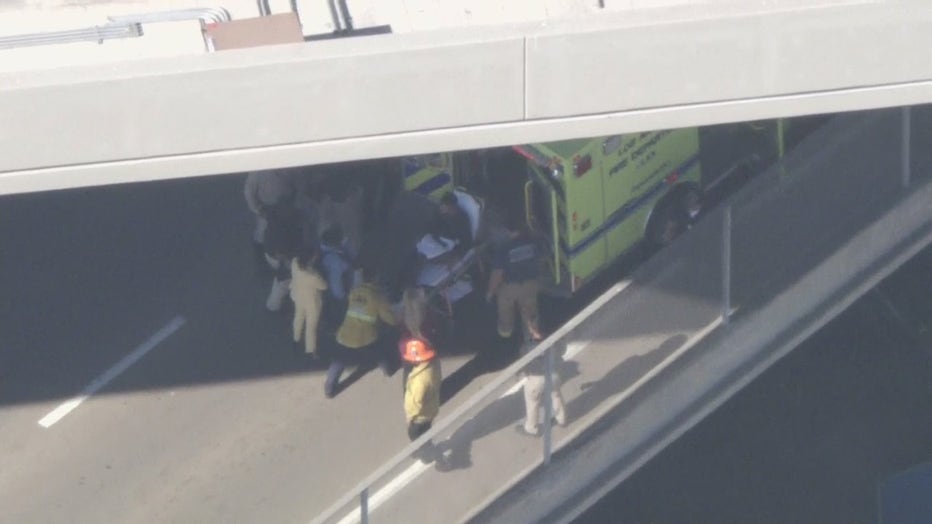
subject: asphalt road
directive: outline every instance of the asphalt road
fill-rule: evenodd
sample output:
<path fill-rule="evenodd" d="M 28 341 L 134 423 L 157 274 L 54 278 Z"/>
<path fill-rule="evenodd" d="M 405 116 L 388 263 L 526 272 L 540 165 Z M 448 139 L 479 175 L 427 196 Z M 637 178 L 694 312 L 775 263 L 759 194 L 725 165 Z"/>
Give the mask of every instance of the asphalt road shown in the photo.
<path fill-rule="evenodd" d="M 295 353 L 290 338 L 290 318 L 263 310 L 270 277 L 256 275 L 250 244 L 253 223 L 242 196 L 243 176 L 231 175 L 2 197 L 0 206 L 0 522 L 307 522 L 408 443 L 402 409 L 400 375 L 365 374 L 331 401 L 323 397 L 324 366 Z M 443 411 L 452 410 L 484 384 L 514 356 L 494 353 L 494 315 L 476 295 L 465 300 L 457 313 L 458 343 L 444 348 Z M 595 288 L 570 302 L 544 301 L 545 324 L 553 326 L 596 294 Z M 88 395 L 67 409 L 69 400 Z"/>
<path fill-rule="evenodd" d="M 262 309 L 269 279 L 255 275 L 249 245 L 252 222 L 242 197 L 242 176 L 225 176 L 5 197 L 0 202 L 0 522 L 307 522 L 407 444 L 402 410 L 400 377 L 368 373 L 333 400 L 324 399 L 321 367 L 293 353 L 287 317 L 270 315 Z M 465 344 L 443 356 L 448 411 L 485 384 L 499 363 L 475 358 L 494 332 L 488 311 L 474 303 L 460 319 L 473 318 L 475 329 L 464 328 Z M 635 311 L 648 317 L 628 325 L 632 355 L 641 349 L 638 336 L 671 329 L 650 312 L 675 309 L 670 302 L 683 294 L 699 298 L 718 290 L 711 280 L 691 278 L 688 288 L 658 294 L 656 307 Z M 498 436 L 475 442 L 473 454 L 495 475 L 514 448 L 498 445 Z M 714 304 L 677 300 L 689 314 L 678 317 L 698 329 Z M 63 403 L 91 387 L 95 392 L 69 412 L 59 411 Z M 605 363 L 581 368 L 577 383 L 600 370 L 617 368 Z M 55 412 L 63 415 L 47 427 L 39 424 Z M 733 427 L 718 436 L 728 449 Z M 662 341 L 645 340 L 648 349 L 666 348 Z M 753 421 L 741 430 L 746 433 L 765 424 Z M 140 357 L 131 366 L 122 366 L 129 354 Z M 501 439 L 520 438 L 511 431 L 502 431 Z M 523 446 L 538 452 L 536 441 Z M 651 363 L 635 359 L 645 369 Z"/>
<path fill-rule="evenodd" d="M 878 520 L 877 494 L 880 483 L 895 473 L 932 459 L 932 302 L 932 249 L 926 249 L 906 265 L 672 445 L 577 520 L 581 523 L 652 524 L 699 522 L 730 523 L 872 523 Z"/>
<path fill-rule="evenodd" d="M 407 443 L 401 398 L 401 377 L 369 372 L 331 401 L 324 398 L 322 366 L 292 352 L 289 317 L 264 311 L 269 279 L 255 275 L 250 246 L 252 220 L 242 197 L 242 176 L 225 176 L 4 197 L 0 206 L 0 522 L 306 522 Z M 446 410 L 480 386 L 493 368 L 466 350 L 445 355 L 444 372 L 451 380 Z M 57 408 L 96 383 L 103 387 L 48 427 L 38 424 Z M 135 352 L 139 358 L 104 384 L 96 381 Z M 161 330 L 157 345 L 148 343 Z"/>

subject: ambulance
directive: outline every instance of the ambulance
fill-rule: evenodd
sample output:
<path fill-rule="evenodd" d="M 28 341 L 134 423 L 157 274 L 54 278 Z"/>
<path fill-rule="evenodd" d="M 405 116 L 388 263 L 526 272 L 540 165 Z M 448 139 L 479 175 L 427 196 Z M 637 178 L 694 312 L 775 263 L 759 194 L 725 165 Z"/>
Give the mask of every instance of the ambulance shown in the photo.
<path fill-rule="evenodd" d="M 567 296 L 574 293 L 645 238 L 659 244 L 667 242 L 678 232 L 678 219 L 699 201 L 702 189 L 699 156 L 699 134 L 696 127 L 601 138 L 515 146 L 511 149 L 527 159 L 525 173 L 515 173 L 514 162 L 508 167 L 496 166 L 490 175 L 491 185 L 483 191 L 476 182 L 477 177 L 454 172 L 454 156 L 446 153 L 402 158 L 403 189 L 437 200 L 457 184 L 460 191 L 512 193 L 523 191 L 523 195 L 508 199 L 506 207 L 523 207 L 528 225 L 537 233 L 547 238 L 551 248 L 544 289 L 553 294 Z M 517 186 L 505 177 L 521 176 Z"/>
<path fill-rule="evenodd" d="M 703 209 L 739 187 L 753 175 L 783 156 L 787 143 L 794 144 L 826 121 L 827 117 L 817 115 L 797 118 L 656 131 L 604 137 L 515 146 L 510 148 L 525 158 L 526 170 L 523 204 L 526 220 L 531 229 L 548 240 L 550 248 L 543 289 L 558 296 L 571 296 L 624 256 L 643 246 L 653 249 L 666 245 L 696 220 Z"/>
<path fill-rule="evenodd" d="M 699 136 L 696 127 L 609 137 L 517 146 L 512 148 L 527 159 L 527 180 L 525 188 L 525 210 L 529 227 L 550 239 L 551 249 L 546 290 L 567 296 L 575 292 L 644 239 L 659 244 L 667 242 L 675 235 L 680 216 L 688 216 L 690 206 L 698 203 L 701 192 L 701 172 L 699 158 Z"/>
<path fill-rule="evenodd" d="M 424 155 L 402 159 L 403 188 L 436 200 L 454 188 L 488 200 L 508 192 L 502 207 L 520 208 L 529 227 L 549 244 L 543 289 L 554 296 L 572 296 L 623 257 L 640 247 L 657 248 L 666 245 L 698 218 L 701 211 L 783 155 L 787 138 L 795 143 L 826 120 L 821 116 L 677 129 L 515 146 L 494 151 L 496 155 L 506 154 L 517 160 L 482 170 L 488 172 L 477 175 L 477 169 L 463 168 L 473 163 L 467 153 Z"/>

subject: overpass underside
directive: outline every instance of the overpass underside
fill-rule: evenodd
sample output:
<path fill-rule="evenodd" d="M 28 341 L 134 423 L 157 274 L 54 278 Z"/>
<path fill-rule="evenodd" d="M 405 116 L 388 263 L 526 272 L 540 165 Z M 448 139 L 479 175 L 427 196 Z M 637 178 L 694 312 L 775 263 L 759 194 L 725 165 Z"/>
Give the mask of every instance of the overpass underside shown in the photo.
<path fill-rule="evenodd" d="M 932 8 L 920 0 L 894 0 L 881 2 L 780 0 L 775 2 L 696 1 L 685 5 L 602 13 L 569 20 L 380 35 L 68 68 L 65 56 L 59 67 L 0 74 L 0 120 L 16 124 L 0 126 L 0 194 L 92 185 L 217 174 L 368 158 L 448 151 L 776 117 L 908 105 L 932 101 L 932 67 L 924 51 L 932 47 Z"/>

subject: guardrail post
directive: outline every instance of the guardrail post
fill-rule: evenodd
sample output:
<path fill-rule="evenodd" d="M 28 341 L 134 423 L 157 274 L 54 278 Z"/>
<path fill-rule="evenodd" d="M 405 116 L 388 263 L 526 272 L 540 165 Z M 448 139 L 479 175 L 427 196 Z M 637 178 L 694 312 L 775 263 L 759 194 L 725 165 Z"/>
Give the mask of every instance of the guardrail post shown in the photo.
<path fill-rule="evenodd" d="M 732 208 L 730 204 L 724 208 L 723 223 L 722 265 L 723 306 L 722 315 L 723 325 L 728 325 L 731 312 L 731 237 L 732 215 Z"/>
<path fill-rule="evenodd" d="M 911 169 L 910 161 L 911 123 L 911 106 L 901 108 L 902 120 L 901 166 L 901 182 L 904 189 L 910 187 Z"/>
<path fill-rule="evenodd" d="M 544 380 L 544 412 L 543 435 L 543 461 L 544 465 L 549 465 L 551 457 L 552 441 L 552 423 L 553 413 L 552 394 L 554 386 L 553 381 L 554 361 L 553 344 L 546 351 L 545 359 Z"/>
<path fill-rule="evenodd" d="M 364 488 L 360 494 L 360 520 L 361 524 L 368 524 L 368 488 Z"/>

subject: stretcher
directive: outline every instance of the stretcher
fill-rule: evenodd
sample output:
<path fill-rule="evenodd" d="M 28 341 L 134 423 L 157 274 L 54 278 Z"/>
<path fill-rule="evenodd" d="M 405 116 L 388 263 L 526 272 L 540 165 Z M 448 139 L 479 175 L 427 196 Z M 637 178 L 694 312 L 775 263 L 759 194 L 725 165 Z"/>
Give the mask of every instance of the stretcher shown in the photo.
<path fill-rule="evenodd" d="M 418 273 L 417 284 L 427 289 L 429 298 L 440 298 L 448 314 L 452 316 L 452 305 L 473 291 L 474 285 L 470 275 L 472 267 L 479 262 L 478 251 L 480 245 L 478 238 L 484 210 L 484 204 L 480 199 L 460 189 L 454 189 L 458 204 L 468 218 L 473 241 L 472 247 L 451 261 L 447 256 L 455 247 L 455 243 L 448 239 L 436 239 L 426 235 L 418 244 L 418 250 L 427 260 Z"/>

